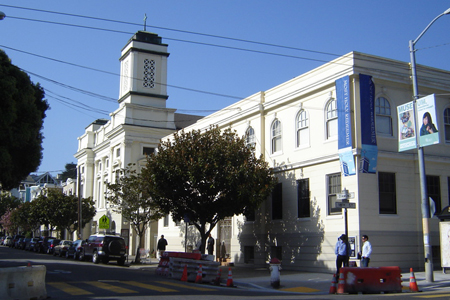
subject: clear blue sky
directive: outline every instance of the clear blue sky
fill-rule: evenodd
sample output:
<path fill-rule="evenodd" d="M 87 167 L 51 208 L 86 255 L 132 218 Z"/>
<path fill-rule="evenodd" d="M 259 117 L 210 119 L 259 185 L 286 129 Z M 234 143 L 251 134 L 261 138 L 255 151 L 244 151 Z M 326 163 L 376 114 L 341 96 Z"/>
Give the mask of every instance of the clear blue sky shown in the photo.
<path fill-rule="evenodd" d="M 98 118 L 109 118 L 108 113 L 116 110 L 119 91 L 119 59 L 121 49 L 132 35 L 143 28 L 144 13 L 147 15 L 147 30 L 159 34 L 169 46 L 168 95 L 167 107 L 176 108 L 178 112 L 206 115 L 254 93 L 271 88 L 350 51 L 357 51 L 402 61 L 409 61 L 408 41 L 417 37 L 432 19 L 450 7 L 450 1 L 444 0 L 313 1 L 293 0 L 202 0 L 167 0 L 161 1 L 139 0 L 125 1 L 111 0 L 45 1 L 25 0 L 1 1 L 0 8 L 7 16 L 0 24 L 0 46 L 17 66 L 28 72 L 33 82 L 40 82 L 46 91 L 46 97 L 51 106 L 44 124 L 44 154 L 38 173 L 50 171 L 55 175 L 69 162 L 76 162 L 77 138 L 84 133 L 85 127 Z M 439 19 L 417 44 L 417 63 L 450 71 L 450 14 Z M 71 14 L 120 21 L 119 23 L 30 10 L 24 8 Z M 251 41 L 282 46 L 278 47 L 244 42 Z M 102 28 L 107 30 L 87 29 L 78 26 Z M 59 25 L 54 22 L 71 24 L 76 26 Z M 78 66 L 89 67 L 103 72 L 86 69 Z M 182 88 L 192 89 L 209 93 L 190 91 Z M 228 39 L 212 37 L 207 35 L 222 36 Z M 37 22 L 29 19 L 45 21 Z"/>

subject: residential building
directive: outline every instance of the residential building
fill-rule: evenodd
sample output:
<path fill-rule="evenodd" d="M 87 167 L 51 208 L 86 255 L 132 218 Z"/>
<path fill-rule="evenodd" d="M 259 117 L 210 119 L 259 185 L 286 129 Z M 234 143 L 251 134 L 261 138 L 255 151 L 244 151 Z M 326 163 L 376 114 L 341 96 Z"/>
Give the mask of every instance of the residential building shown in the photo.
<path fill-rule="evenodd" d="M 261 154 L 274 170 L 279 182 L 271 196 L 255 213 L 255 217 L 233 216 L 217 225 L 213 233 L 217 246 L 224 243 L 231 262 L 263 265 L 275 256 L 281 260 L 283 268 L 293 268 L 308 271 L 334 272 L 336 257 L 334 251 L 336 240 L 344 232 L 346 219 L 353 250 L 351 261 L 356 261 L 356 254 L 361 247 L 361 235 L 368 235 L 373 248 L 370 267 L 397 265 L 404 269 L 424 270 L 424 259 L 419 169 L 417 151 L 413 149 L 399 152 L 399 137 L 402 133 L 396 108 L 413 100 L 410 65 L 408 63 L 356 52 L 351 52 L 266 91 L 258 92 L 198 121 L 184 130 L 207 130 L 212 124 L 224 128 L 231 128 L 247 138 L 248 143 L 254 146 L 257 157 Z M 439 131 L 440 143 L 424 147 L 428 192 L 437 213 L 450 203 L 450 72 L 418 65 L 419 90 L 421 95 L 435 94 L 436 117 L 434 121 Z M 169 216 L 159 221 L 158 235 L 163 234 L 169 242 L 168 251 L 184 251 L 185 240 L 191 241 L 182 222 L 176 223 Z M 440 248 L 438 219 L 433 217 L 430 221 L 430 239 L 433 249 L 435 267 L 439 267 Z M 339 199 L 343 189 L 350 191 L 355 208 L 341 208 Z M 342 99 L 342 89 L 344 89 L 345 106 L 341 107 Z M 194 234 L 195 228 L 189 226 L 188 234 Z"/>

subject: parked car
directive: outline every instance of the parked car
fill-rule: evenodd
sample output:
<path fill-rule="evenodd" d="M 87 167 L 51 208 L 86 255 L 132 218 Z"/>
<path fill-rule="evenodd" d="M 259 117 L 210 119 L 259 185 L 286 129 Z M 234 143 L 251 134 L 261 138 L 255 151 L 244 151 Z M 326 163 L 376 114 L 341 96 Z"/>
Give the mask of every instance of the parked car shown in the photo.
<path fill-rule="evenodd" d="M 55 247 L 54 245 L 53 254 L 54 256 L 58 255 L 59 256 L 65 256 L 65 254 L 72 243 L 72 241 L 66 240 L 61 240 Z"/>
<path fill-rule="evenodd" d="M 73 257 L 73 259 L 77 260 L 80 256 L 80 252 L 84 251 L 83 250 L 84 245 L 86 242 L 85 240 L 81 240 L 81 239 L 73 242 L 66 252 L 66 258 Z"/>
<path fill-rule="evenodd" d="M 6 236 L 2 236 L 1 238 L 0 236 L 0 245 L 3 245 L 4 239 L 5 241 Z"/>
<path fill-rule="evenodd" d="M 56 238 L 54 237 L 41 237 L 40 241 L 39 241 L 37 246 L 35 247 L 35 251 L 41 253 L 47 253 L 48 245 L 48 241 Z"/>
<path fill-rule="evenodd" d="M 35 244 L 39 241 L 39 238 L 31 238 L 30 240 L 26 242 L 24 250 L 33 251 L 34 251 Z"/>
<path fill-rule="evenodd" d="M 10 245 L 12 242 L 12 237 L 10 236 L 6 236 L 6 237 L 3 243 L 4 246 L 10 246 Z"/>
<path fill-rule="evenodd" d="M 39 252 L 39 247 L 40 247 L 39 243 L 42 241 L 42 237 L 37 237 L 31 240 L 33 241 L 30 244 L 30 249 L 28 250 L 35 252 Z"/>
<path fill-rule="evenodd" d="M 21 249 L 23 243 L 25 239 L 25 237 L 23 237 L 19 238 L 19 239 L 15 241 L 14 248 L 17 249 Z"/>
<path fill-rule="evenodd" d="M 12 239 L 10 247 L 15 248 L 16 248 L 16 243 L 17 245 L 18 241 L 20 238 L 24 238 L 26 236 L 22 235 L 14 235 Z"/>
<path fill-rule="evenodd" d="M 58 239 L 48 239 L 47 244 L 47 248 L 45 252 L 48 254 L 52 254 L 54 251 L 54 247 L 59 244 L 59 242 L 62 240 Z"/>
<path fill-rule="evenodd" d="M 22 250 L 25 250 L 26 246 L 26 244 L 30 242 L 32 238 L 30 237 L 28 238 L 24 238 L 20 241 L 19 246 L 18 248 Z"/>
<path fill-rule="evenodd" d="M 93 263 L 99 263 L 100 259 L 105 264 L 112 260 L 116 260 L 118 265 L 124 265 L 126 258 L 126 247 L 124 239 L 122 237 L 109 235 L 91 235 L 86 241 L 86 243 L 84 247 L 84 251 L 80 255 L 80 260 L 88 258 L 92 259 Z"/>

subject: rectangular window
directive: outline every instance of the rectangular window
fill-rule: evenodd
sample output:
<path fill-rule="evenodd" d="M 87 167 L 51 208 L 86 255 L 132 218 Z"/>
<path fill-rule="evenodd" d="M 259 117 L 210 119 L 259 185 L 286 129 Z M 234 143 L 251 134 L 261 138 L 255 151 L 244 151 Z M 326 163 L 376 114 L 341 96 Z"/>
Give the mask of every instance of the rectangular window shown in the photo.
<path fill-rule="evenodd" d="M 166 227 L 170 226 L 169 225 L 169 214 L 168 214 L 166 215 L 165 215 L 163 220 L 164 224 L 163 226 Z"/>
<path fill-rule="evenodd" d="M 331 215 L 342 214 L 342 208 L 336 208 L 337 194 L 341 193 L 341 174 L 339 173 L 334 173 L 336 174 L 331 174 L 327 176 L 328 208 L 328 214 Z"/>
<path fill-rule="evenodd" d="M 120 157 L 120 148 L 117 148 L 116 151 L 116 157 Z"/>
<path fill-rule="evenodd" d="M 396 180 L 395 173 L 379 172 L 378 175 L 379 202 L 379 214 L 396 214 Z"/>
<path fill-rule="evenodd" d="M 450 205 L 450 177 L 447 177 L 447 182 L 448 196 L 448 205 Z"/>
<path fill-rule="evenodd" d="M 148 156 L 152 154 L 153 154 L 154 150 L 154 148 L 148 147 L 143 147 L 143 155 L 147 155 Z"/>
<path fill-rule="evenodd" d="M 440 184 L 440 180 L 439 176 L 426 176 L 427 185 L 428 197 L 432 199 L 434 202 L 434 212 L 432 206 L 430 206 L 430 218 L 431 216 L 432 218 L 435 213 L 440 213 L 442 209 L 441 206 L 441 201 Z"/>
<path fill-rule="evenodd" d="M 244 246 L 244 263 L 254 263 L 254 247 L 252 246 Z"/>
<path fill-rule="evenodd" d="M 298 218 L 301 218 L 310 217 L 310 196 L 309 183 L 309 179 L 299 179 L 301 180 L 297 180 L 297 191 L 298 213 Z"/>
<path fill-rule="evenodd" d="M 278 220 L 282 219 L 282 183 L 278 183 L 272 192 L 272 219 L 274 220 Z"/>

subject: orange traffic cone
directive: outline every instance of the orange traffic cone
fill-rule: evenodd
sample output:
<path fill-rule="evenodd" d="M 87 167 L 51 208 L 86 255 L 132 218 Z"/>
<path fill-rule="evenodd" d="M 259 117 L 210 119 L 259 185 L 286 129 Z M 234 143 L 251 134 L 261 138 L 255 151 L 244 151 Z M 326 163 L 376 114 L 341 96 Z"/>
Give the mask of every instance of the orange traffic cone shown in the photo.
<path fill-rule="evenodd" d="M 195 283 L 202 283 L 202 266 L 200 263 L 199 267 L 195 281 Z"/>
<path fill-rule="evenodd" d="M 215 285 L 220 285 L 221 275 L 221 270 L 219 267 L 218 269 L 216 278 L 214 282 Z"/>
<path fill-rule="evenodd" d="M 182 276 L 180 280 L 183 281 L 187 281 L 187 265 L 185 265 Z"/>
<path fill-rule="evenodd" d="M 335 294 L 336 292 L 336 274 L 333 274 L 333 277 L 329 292 L 329 294 Z"/>
<path fill-rule="evenodd" d="M 228 278 L 227 281 L 226 286 L 229 287 L 233 287 L 233 282 L 231 268 L 229 268 Z"/>
<path fill-rule="evenodd" d="M 410 292 L 419 292 L 419 291 L 416 281 L 415 276 L 413 270 L 413 268 L 410 268 L 410 284 L 409 286 Z"/>
<path fill-rule="evenodd" d="M 337 293 L 339 294 L 341 294 L 345 293 L 345 282 L 344 275 L 345 274 L 341 273 L 340 272 L 338 285 L 337 289 Z"/>

